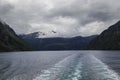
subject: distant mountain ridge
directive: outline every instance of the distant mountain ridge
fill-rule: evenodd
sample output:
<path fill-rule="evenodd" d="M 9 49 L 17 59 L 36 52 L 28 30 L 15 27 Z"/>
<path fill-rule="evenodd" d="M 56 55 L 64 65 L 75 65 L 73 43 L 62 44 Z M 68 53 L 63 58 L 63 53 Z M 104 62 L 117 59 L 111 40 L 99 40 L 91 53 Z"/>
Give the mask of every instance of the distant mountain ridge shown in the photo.
<path fill-rule="evenodd" d="M 91 41 L 89 45 L 88 44 L 88 49 L 97 50 L 120 50 L 120 21 L 117 22 L 117 23 L 111 26 L 106 30 L 101 33 L 101 34 Z"/>
<path fill-rule="evenodd" d="M 28 47 L 30 46 L 21 39 L 17 36 L 13 29 L 9 27 L 9 25 L 2 21 L 0 21 L 0 52 L 3 51 L 22 51 L 31 50 L 31 47 Z"/>
<path fill-rule="evenodd" d="M 96 34 L 95 36 L 83 37 L 79 36 L 70 38 L 54 37 L 50 38 L 39 38 L 39 32 L 33 32 L 35 33 L 31 33 L 26 35 L 21 35 L 19 36 L 28 42 L 28 43 L 32 45 L 32 48 L 33 46 L 35 50 L 80 50 L 85 49 L 88 44 L 92 39 L 96 37 Z"/>

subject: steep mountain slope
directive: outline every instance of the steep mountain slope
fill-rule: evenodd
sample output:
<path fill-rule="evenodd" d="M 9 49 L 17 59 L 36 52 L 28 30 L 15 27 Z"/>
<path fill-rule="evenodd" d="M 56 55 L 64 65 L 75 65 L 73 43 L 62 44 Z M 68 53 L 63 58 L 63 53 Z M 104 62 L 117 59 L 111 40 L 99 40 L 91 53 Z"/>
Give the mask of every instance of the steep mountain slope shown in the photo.
<path fill-rule="evenodd" d="M 34 32 L 36 33 L 32 33 L 27 35 L 20 35 L 22 39 L 23 38 L 25 40 L 35 48 L 35 50 L 78 50 L 85 49 L 85 48 L 92 39 L 96 37 L 96 36 L 85 37 L 77 36 L 79 37 L 67 38 L 56 37 L 52 38 L 38 38 L 39 36 L 39 32 Z"/>
<path fill-rule="evenodd" d="M 97 37 L 93 40 L 92 40 L 88 46 L 88 49 L 92 49 L 95 50 L 93 49 L 98 50 L 120 50 L 120 21 L 115 24 L 111 26 L 106 30 L 104 31 Z"/>
<path fill-rule="evenodd" d="M 21 51 L 30 50 L 32 49 L 27 45 L 29 44 L 26 44 L 23 40 L 19 38 L 13 30 L 13 29 L 10 28 L 9 25 L 8 25 L 5 23 L 1 21 L 0 22 L 0 51 L 19 51 L 23 50 Z"/>

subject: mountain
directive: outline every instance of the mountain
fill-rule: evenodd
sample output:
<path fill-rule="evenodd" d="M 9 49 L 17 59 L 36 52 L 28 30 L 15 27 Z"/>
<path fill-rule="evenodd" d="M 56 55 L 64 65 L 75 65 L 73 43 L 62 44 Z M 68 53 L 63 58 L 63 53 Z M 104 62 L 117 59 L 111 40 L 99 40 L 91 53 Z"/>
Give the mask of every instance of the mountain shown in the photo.
<path fill-rule="evenodd" d="M 5 23 L 1 21 L 0 22 L 0 52 L 3 51 L 20 51 L 31 50 L 31 46 L 30 48 L 29 45 L 17 36 L 15 32 L 14 32 L 12 28 L 8 27 L 10 26 Z"/>
<path fill-rule="evenodd" d="M 120 21 L 115 24 L 111 26 L 106 30 L 101 33 L 101 34 L 91 41 L 89 45 L 88 44 L 88 49 L 97 50 L 120 50 Z"/>
<path fill-rule="evenodd" d="M 20 35 L 21 39 L 22 38 L 30 44 L 36 49 L 34 50 L 78 50 L 85 49 L 85 48 L 92 39 L 96 37 L 97 36 L 82 37 L 81 36 L 69 38 L 56 37 L 48 38 L 39 38 L 40 33 L 39 32 L 35 32 L 30 34 L 24 35 Z M 55 31 L 54 33 L 56 33 Z"/>
<path fill-rule="evenodd" d="M 60 33 L 56 31 L 49 29 L 51 30 L 43 31 L 41 29 L 41 31 L 30 33 L 24 34 L 22 35 L 27 35 L 29 37 L 33 37 L 31 36 L 35 37 L 36 36 L 38 38 L 42 38 L 55 37 L 59 35 L 60 35 Z"/>

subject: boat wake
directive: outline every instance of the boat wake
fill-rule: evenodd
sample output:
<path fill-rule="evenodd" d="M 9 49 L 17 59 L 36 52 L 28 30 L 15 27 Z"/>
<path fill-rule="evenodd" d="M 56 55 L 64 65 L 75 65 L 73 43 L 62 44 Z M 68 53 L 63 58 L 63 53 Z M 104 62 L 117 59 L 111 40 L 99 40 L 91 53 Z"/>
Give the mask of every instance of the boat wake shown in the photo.
<path fill-rule="evenodd" d="M 41 73 L 37 74 L 36 75 L 33 79 L 30 80 L 120 80 L 120 78 L 118 74 L 110 68 L 104 63 L 93 55 L 83 54 L 75 54 L 70 56 L 69 56 L 64 59 L 56 64 L 52 67 L 45 70 L 41 71 Z M 17 77 L 12 78 L 14 79 L 7 79 L 10 80 L 23 80 L 22 78 L 17 79 Z"/>
<path fill-rule="evenodd" d="M 84 63 L 83 65 L 83 69 L 82 73 L 83 79 L 81 80 L 120 80 L 120 78 L 118 74 L 107 66 L 107 65 L 95 57 L 96 56 L 90 55 L 85 56 L 83 59 L 83 63 Z"/>
<path fill-rule="evenodd" d="M 120 78 L 118 74 L 107 66 L 107 65 L 95 57 L 96 56 L 90 55 L 85 55 L 83 56 L 75 55 L 73 56 L 74 55 L 70 56 L 61 61 L 54 66 L 54 67 L 47 70 L 44 70 L 42 74 L 32 80 L 120 80 Z"/>
<path fill-rule="evenodd" d="M 64 73 L 68 71 L 68 67 L 69 69 L 71 64 L 72 66 L 74 62 L 77 56 L 78 55 L 74 55 L 70 56 L 59 62 L 52 67 L 52 68 L 45 70 L 42 71 L 42 74 L 33 79 L 34 80 L 61 80 L 61 78 L 64 74 Z"/>

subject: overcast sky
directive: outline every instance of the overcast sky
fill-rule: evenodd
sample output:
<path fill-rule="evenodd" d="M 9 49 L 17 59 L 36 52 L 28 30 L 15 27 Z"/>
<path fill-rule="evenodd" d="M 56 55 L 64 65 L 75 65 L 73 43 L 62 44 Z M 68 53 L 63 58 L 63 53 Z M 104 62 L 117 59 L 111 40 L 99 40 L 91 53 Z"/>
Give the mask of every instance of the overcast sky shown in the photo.
<path fill-rule="evenodd" d="M 53 36 L 59 36 L 66 37 L 77 36 L 81 35 L 82 36 L 88 36 L 98 34 L 100 33 L 107 28 L 112 24 L 113 24 L 119 20 L 120 20 L 120 0 L 0 0 L 0 19 L 4 21 L 10 25 L 18 34 L 25 33 L 29 33 L 39 31 L 47 33 L 51 36 L 51 33 L 50 33 L 52 30 L 58 32 Z"/>

